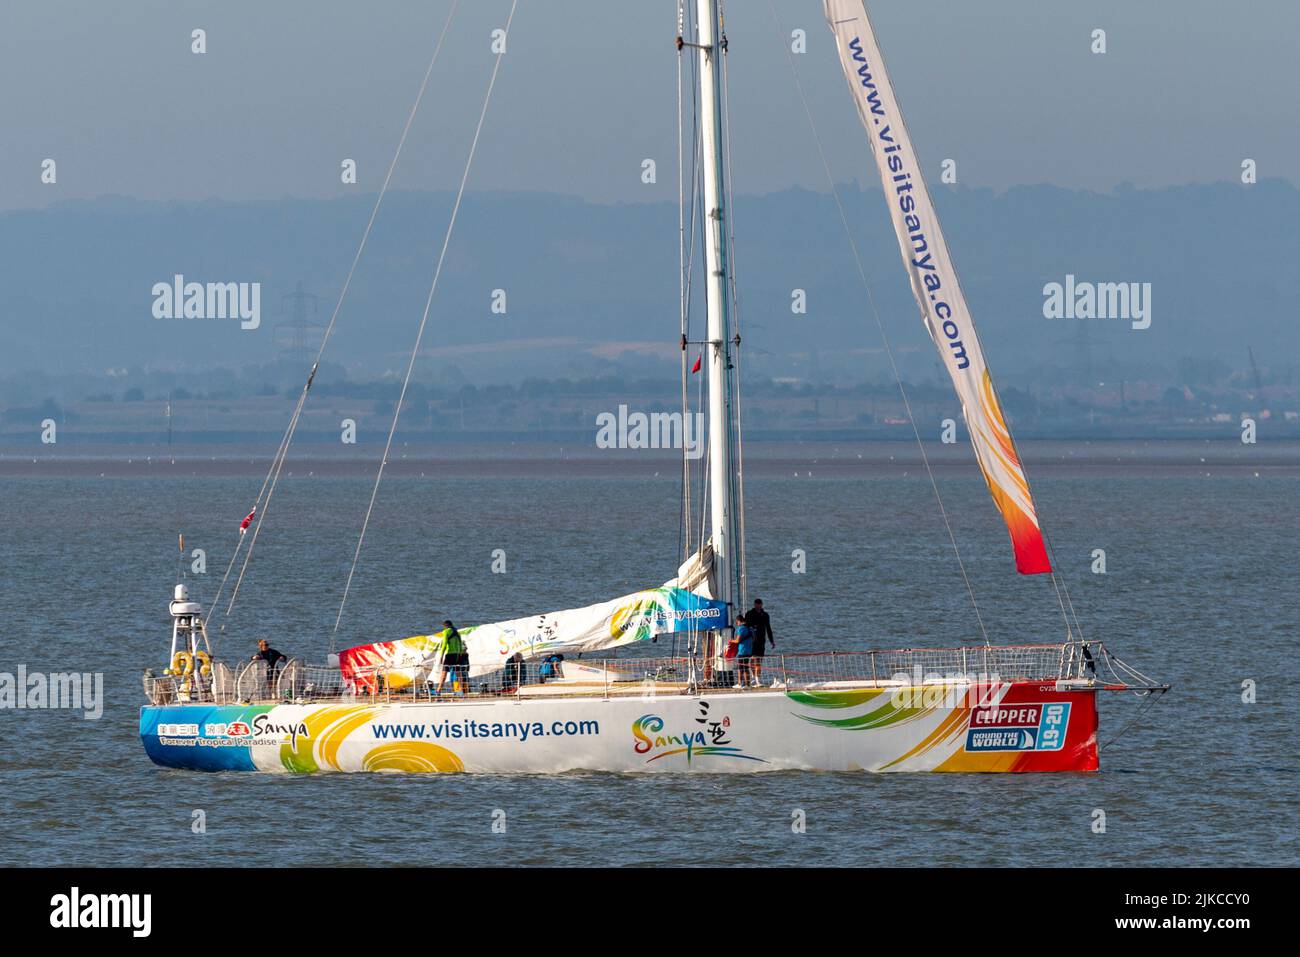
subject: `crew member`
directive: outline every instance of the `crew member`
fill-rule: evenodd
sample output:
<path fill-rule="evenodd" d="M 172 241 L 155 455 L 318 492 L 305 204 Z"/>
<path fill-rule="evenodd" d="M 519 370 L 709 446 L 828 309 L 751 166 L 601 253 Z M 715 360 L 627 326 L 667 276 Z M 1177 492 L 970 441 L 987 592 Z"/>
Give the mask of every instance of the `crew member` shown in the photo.
<path fill-rule="evenodd" d="M 741 688 L 751 683 L 752 658 L 754 643 L 754 633 L 748 624 L 746 615 L 738 615 L 735 622 L 734 637 L 736 644 L 736 655 L 738 682 L 734 687 Z"/>
<path fill-rule="evenodd" d="M 467 647 L 462 636 L 449 619 L 443 621 L 445 631 L 443 646 L 442 669 L 436 692 L 440 696 L 449 674 L 452 676 L 453 688 L 458 680 L 462 689 L 468 688 L 469 658 Z"/>
<path fill-rule="evenodd" d="M 757 686 L 761 680 L 762 660 L 765 654 L 767 641 L 770 640 L 773 648 L 775 648 L 775 640 L 768 613 L 764 610 L 762 600 L 755 598 L 752 609 L 744 617 L 753 635 L 750 669 L 752 673 L 752 683 Z"/>
<path fill-rule="evenodd" d="M 267 640 L 261 638 L 258 642 L 259 651 L 251 656 L 250 660 L 262 659 L 266 664 L 266 684 L 268 694 L 273 695 L 276 681 L 276 671 L 282 662 L 287 662 L 289 658 L 277 650 L 270 647 Z"/>

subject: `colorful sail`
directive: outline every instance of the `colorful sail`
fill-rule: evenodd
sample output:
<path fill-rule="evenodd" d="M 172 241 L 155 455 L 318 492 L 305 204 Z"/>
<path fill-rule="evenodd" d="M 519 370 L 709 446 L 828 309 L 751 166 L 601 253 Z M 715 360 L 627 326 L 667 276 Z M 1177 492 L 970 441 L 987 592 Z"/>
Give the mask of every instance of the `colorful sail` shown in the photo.
<path fill-rule="evenodd" d="M 470 674 L 476 676 L 499 670 L 516 652 L 529 659 L 556 652 L 587 652 L 605 650 L 675 632 L 717 630 L 729 624 L 727 604 L 670 584 L 589 606 L 459 629 L 470 655 Z M 354 646 L 337 654 L 344 683 L 353 691 L 376 689 L 376 672 L 383 669 L 389 687 L 395 690 L 438 677 L 433 672 L 440 660 L 446 632 Z"/>
<path fill-rule="evenodd" d="M 369 643 L 348 648 L 338 653 L 337 662 L 345 688 L 354 693 L 376 693 L 379 689 L 378 675 L 382 670 L 388 689 L 401 690 L 418 681 L 428 681 L 442 651 L 443 635 L 421 635 L 390 641 Z"/>
<path fill-rule="evenodd" d="M 939 222 L 862 0 L 825 0 L 825 15 L 836 37 L 840 60 L 856 106 L 870 142 L 907 272 L 925 325 L 953 381 L 983 476 L 1010 532 L 1018 571 L 1027 575 L 1052 571 L 1028 484 L 1003 415 L 964 296 L 960 288 Z"/>

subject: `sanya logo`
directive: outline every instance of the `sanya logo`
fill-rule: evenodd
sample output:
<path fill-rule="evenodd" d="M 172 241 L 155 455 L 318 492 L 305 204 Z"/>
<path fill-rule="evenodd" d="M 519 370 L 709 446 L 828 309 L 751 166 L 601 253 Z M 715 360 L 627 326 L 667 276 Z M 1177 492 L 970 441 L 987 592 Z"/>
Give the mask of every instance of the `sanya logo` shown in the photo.
<path fill-rule="evenodd" d="M 502 628 L 498 643 L 499 653 L 503 656 L 511 656 L 517 649 L 517 633 L 515 628 Z"/>
<path fill-rule="evenodd" d="M 157 282 L 150 291 L 154 298 L 152 313 L 158 319 L 216 319 L 239 318 L 241 329 L 252 330 L 260 327 L 260 282 L 186 282 L 183 274 L 175 274 L 171 283 Z"/>
<path fill-rule="evenodd" d="M 703 412 L 685 416 L 680 412 L 629 412 L 626 404 L 620 404 L 617 413 L 603 412 L 596 416 L 597 433 L 596 446 L 602 449 L 684 449 L 687 458 L 694 460 L 703 456 L 704 419 Z"/>
<path fill-rule="evenodd" d="M 646 756 L 646 763 L 672 756 L 685 754 L 688 765 L 697 756 L 729 757 L 762 762 L 760 758 L 744 754 L 742 749 L 733 745 L 727 735 L 731 726 L 730 718 L 725 716 L 719 720 L 711 720 L 708 715 L 709 703 L 701 699 L 701 716 L 695 720 L 701 727 L 666 731 L 664 719 L 658 715 L 645 715 L 632 722 L 633 745 L 635 753 Z"/>
<path fill-rule="evenodd" d="M 282 738 L 287 735 L 290 740 L 291 747 L 296 751 L 298 737 L 309 738 L 310 734 L 305 722 L 276 723 L 272 722 L 268 714 L 260 714 L 253 718 L 253 732 L 255 737 L 278 737 Z"/>
<path fill-rule="evenodd" d="M 499 654 L 507 657 L 526 649 L 535 655 L 557 641 L 558 633 L 558 624 L 554 617 L 543 614 L 538 617 L 537 622 L 532 631 L 522 634 L 514 628 L 503 629 L 498 641 Z M 462 636 L 468 635 L 474 627 L 461 628 Z"/>

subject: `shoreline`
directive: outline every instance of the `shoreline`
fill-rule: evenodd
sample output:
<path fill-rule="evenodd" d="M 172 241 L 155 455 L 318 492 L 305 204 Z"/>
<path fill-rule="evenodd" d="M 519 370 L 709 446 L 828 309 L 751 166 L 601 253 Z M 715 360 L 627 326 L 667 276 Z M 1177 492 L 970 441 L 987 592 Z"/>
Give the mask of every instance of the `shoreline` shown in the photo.
<path fill-rule="evenodd" d="M 1300 477 L 1300 441 L 1287 440 L 1248 445 L 1232 440 L 1156 440 L 1141 441 L 1029 441 L 1018 444 L 1030 478 L 1246 476 L 1250 477 Z M 502 444 L 474 443 L 393 447 L 385 475 L 396 478 L 680 478 L 682 456 L 676 450 L 607 450 L 556 443 L 534 442 Z M 165 444 L 95 445 L 78 443 L 75 450 L 0 446 L 0 478 L 217 478 L 264 477 L 272 461 L 271 451 L 261 448 L 239 452 L 192 445 L 167 448 Z M 745 469 L 749 477 L 835 478 L 924 477 L 925 464 L 915 442 L 750 442 L 745 445 Z M 318 445 L 291 451 L 284 467 L 284 477 L 373 478 L 383 447 L 375 442 L 324 455 Z M 963 438 L 955 444 L 926 443 L 926 454 L 936 475 L 979 478 L 979 472 L 970 446 Z M 703 459 L 692 462 L 693 470 L 702 467 Z"/>

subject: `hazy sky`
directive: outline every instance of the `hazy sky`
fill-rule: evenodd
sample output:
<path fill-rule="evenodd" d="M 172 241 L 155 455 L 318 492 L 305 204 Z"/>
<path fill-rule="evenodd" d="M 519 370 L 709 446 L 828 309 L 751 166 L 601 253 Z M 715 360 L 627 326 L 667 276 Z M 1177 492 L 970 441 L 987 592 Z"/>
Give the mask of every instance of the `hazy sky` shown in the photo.
<path fill-rule="evenodd" d="M 451 0 L 225 0 L 195 1 L 6 0 L 0 10 L 0 184 L 0 209 L 36 207 L 64 199 L 120 194 L 146 199 L 323 197 L 377 188 Z M 931 0 L 877 0 L 869 5 L 915 140 L 932 177 L 944 158 L 956 159 L 960 183 L 998 188 L 1038 182 L 1100 190 L 1125 181 L 1141 186 L 1238 179 L 1242 158 L 1256 159 L 1260 176 L 1300 181 L 1299 2 L 1190 0 Z M 669 200 L 676 196 L 674 0 L 521 0 L 471 187 L 556 191 L 599 201 Z M 737 191 L 825 187 L 784 55 L 792 28 L 806 30 L 809 50 L 798 61 L 837 179 L 874 178 L 818 0 L 775 0 L 779 29 L 765 0 L 731 0 L 727 5 Z M 395 182 L 396 188 L 448 188 L 456 182 L 491 65 L 489 33 L 505 21 L 509 0 L 462 0 Z M 359 162 L 359 185 L 340 184 L 340 162 L 347 157 Z M 640 164 L 647 156 L 659 162 L 658 184 L 642 185 Z M 58 184 L 40 183 L 40 163 L 57 160 Z M 206 29 L 208 53 L 191 53 L 191 30 Z M 1090 33 L 1106 29 L 1108 53 L 1092 54 Z"/>

